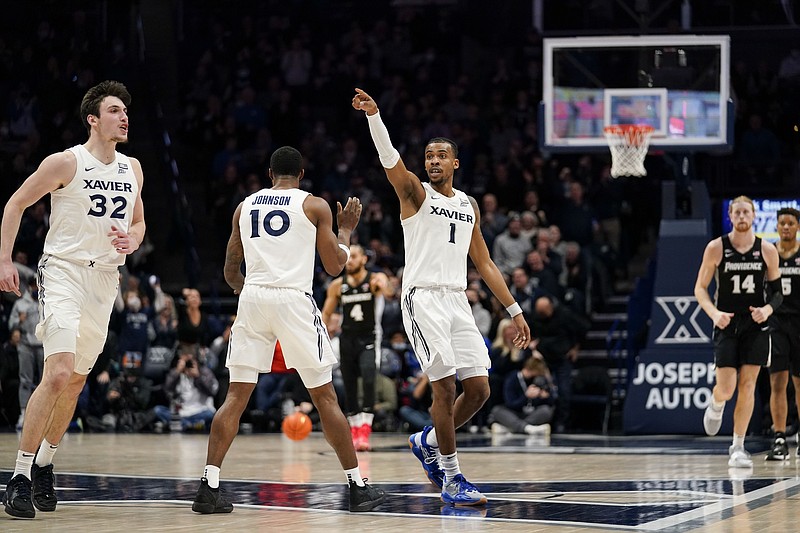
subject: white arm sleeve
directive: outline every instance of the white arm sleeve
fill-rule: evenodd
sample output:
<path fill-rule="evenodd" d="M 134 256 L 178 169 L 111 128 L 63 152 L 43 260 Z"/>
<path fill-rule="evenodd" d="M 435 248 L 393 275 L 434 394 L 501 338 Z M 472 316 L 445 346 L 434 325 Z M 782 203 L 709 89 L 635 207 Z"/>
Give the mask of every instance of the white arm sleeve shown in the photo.
<path fill-rule="evenodd" d="M 392 146 L 388 131 L 381 118 L 379 112 L 372 115 L 367 115 L 370 132 L 381 162 L 385 169 L 393 168 L 401 158 L 399 152 Z"/>

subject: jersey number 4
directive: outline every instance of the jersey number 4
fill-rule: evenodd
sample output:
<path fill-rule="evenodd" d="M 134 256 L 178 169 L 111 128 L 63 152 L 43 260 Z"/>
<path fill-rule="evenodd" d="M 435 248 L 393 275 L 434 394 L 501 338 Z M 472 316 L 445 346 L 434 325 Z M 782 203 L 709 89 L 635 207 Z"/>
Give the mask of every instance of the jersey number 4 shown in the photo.
<path fill-rule="evenodd" d="M 754 277 L 752 274 L 746 275 L 742 281 L 740 274 L 732 275 L 733 291 L 731 291 L 735 294 L 740 294 L 744 292 L 748 294 L 753 294 L 756 288 L 755 286 Z"/>

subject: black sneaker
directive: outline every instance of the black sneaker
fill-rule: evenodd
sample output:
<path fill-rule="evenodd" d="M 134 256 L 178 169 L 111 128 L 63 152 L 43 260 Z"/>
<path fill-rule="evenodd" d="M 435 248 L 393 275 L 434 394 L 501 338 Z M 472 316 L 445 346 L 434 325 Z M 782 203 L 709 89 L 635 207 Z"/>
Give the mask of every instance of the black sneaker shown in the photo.
<path fill-rule="evenodd" d="M 788 447 L 785 438 L 781 437 L 777 437 L 774 441 L 771 449 L 766 456 L 766 460 L 771 461 L 784 461 L 790 458 Z"/>
<path fill-rule="evenodd" d="M 55 480 L 53 472 L 53 463 L 44 467 L 40 467 L 34 463 L 31 468 L 33 491 L 33 503 L 38 511 L 49 512 L 56 510 L 57 499 L 54 487 Z"/>
<path fill-rule="evenodd" d="M 224 493 L 220 488 L 213 489 L 209 487 L 207 478 L 203 477 L 192 506 L 192 511 L 203 514 L 224 513 L 231 513 L 233 510 L 233 505 L 225 498 Z"/>
<path fill-rule="evenodd" d="M 20 518 L 35 518 L 35 510 L 31 500 L 32 489 L 32 481 L 22 474 L 18 474 L 11 479 L 7 484 L 5 493 L 2 500 L 7 514 Z"/>
<path fill-rule="evenodd" d="M 385 499 L 385 492 L 381 489 L 377 488 L 365 483 L 365 486 L 359 486 L 353 480 L 349 484 L 349 512 L 364 512 L 369 511 L 382 503 Z M 368 481 L 365 477 L 364 482 Z"/>

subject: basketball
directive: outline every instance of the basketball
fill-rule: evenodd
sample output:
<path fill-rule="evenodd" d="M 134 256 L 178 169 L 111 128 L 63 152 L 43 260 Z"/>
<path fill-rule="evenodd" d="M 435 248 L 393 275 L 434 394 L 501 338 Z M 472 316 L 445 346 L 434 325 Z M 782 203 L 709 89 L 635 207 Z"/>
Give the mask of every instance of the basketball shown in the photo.
<path fill-rule="evenodd" d="M 312 424 L 310 418 L 306 415 L 300 412 L 295 412 L 284 418 L 281 428 L 284 434 L 290 439 L 295 441 L 299 441 L 304 439 L 308 436 L 312 429 Z"/>

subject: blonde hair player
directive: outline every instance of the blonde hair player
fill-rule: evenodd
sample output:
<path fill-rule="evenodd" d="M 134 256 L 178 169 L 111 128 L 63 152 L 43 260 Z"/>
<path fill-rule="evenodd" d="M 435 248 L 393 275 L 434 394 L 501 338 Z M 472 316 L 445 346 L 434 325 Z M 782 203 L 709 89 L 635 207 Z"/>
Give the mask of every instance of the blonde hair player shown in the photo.
<path fill-rule="evenodd" d="M 404 327 L 423 370 L 430 379 L 433 391 L 432 417 L 434 425 L 410 437 L 409 444 L 431 481 L 442 489 L 441 499 L 446 503 L 457 505 L 478 505 L 486 503 L 486 497 L 462 475 L 457 457 L 455 429 L 466 423 L 482 406 L 489 397 L 488 369 L 491 365 L 483 338 L 477 328 L 465 292 L 468 255 L 492 292 L 507 309 L 517 330 L 514 343 L 521 348 L 530 344 L 530 330 L 502 275 L 492 260 L 480 230 L 480 212 L 476 200 L 453 187 L 454 174 L 459 165 L 456 142 L 440 137 L 431 139 L 426 145 L 424 156 L 429 183 L 424 183 L 407 169 L 398 152 L 393 146 L 374 100 L 361 89 L 357 89 L 351 105 L 366 114 L 370 132 L 386 174 L 400 201 L 400 213 L 405 245 L 405 265 L 401 299 Z M 456 399 L 456 374 L 465 391 Z"/>
<path fill-rule="evenodd" d="M 753 410 L 755 385 L 761 367 L 769 364 L 771 345 L 767 320 L 782 302 L 777 250 L 771 243 L 763 241 L 753 231 L 755 209 L 752 200 L 744 195 L 731 200 L 729 215 L 733 228 L 731 232 L 709 242 L 705 249 L 694 290 L 698 303 L 714 323 L 713 339 L 716 370 L 716 381 L 710 402 L 704 414 L 703 421 L 706 434 L 715 435 L 720 430 L 725 403 L 739 388 L 734 414 L 733 442 L 729 449 L 729 466 L 735 468 L 752 468 L 752 461 L 744 446 L 745 436 Z M 717 284 L 716 299 L 712 301 L 707 288 L 715 277 Z M 765 287 L 770 293 L 769 301 L 765 297 Z"/>

